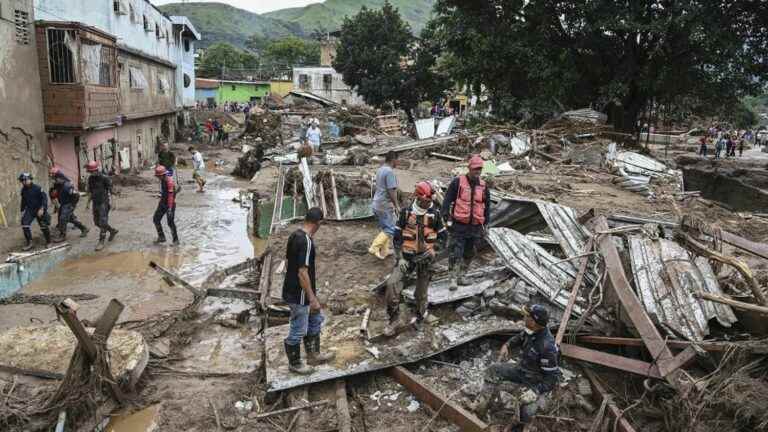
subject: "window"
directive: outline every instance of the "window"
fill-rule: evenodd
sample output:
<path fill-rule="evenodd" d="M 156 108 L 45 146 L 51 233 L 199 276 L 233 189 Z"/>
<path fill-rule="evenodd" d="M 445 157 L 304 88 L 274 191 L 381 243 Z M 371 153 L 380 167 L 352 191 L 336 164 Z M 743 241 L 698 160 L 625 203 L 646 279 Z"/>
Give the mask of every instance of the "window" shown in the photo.
<path fill-rule="evenodd" d="M 30 41 L 29 18 L 29 13 L 24 11 L 18 10 L 14 10 L 15 35 L 17 43 L 25 45 L 28 45 Z"/>
<path fill-rule="evenodd" d="M 48 53 L 51 83 L 76 83 L 75 65 L 73 50 L 75 46 L 75 33 L 71 31 L 59 29 L 47 29 L 48 42 Z"/>
<path fill-rule="evenodd" d="M 130 21 L 133 25 L 134 24 L 136 23 L 136 19 L 134 7 L 133 6 L 129 4 L 129 9 Z"/>
<path fill-rule="evenodd" d="M 143 27 L 145 32 L 151 32 L 151 30 L 149 22 L 145 14 L 142 16 L 143 20 Z"/>
<path fill-rule="evenodd" d="M 136 67 L 129 67 L 129 87 L 133 90 L 142 90 L 147 87 L 147 81 L 144 75 L 142 70 Z"/>
<path fill-rule="evenodd" d="M 116 15 L 126 15 L 126 10 L 125 6 L 122 2 L 121 0 L 113 0 L 113 11 L 114 11 Z"/>
<path fill-rule="evenodd" d="M 113 86 L 113 71 L 115 59 L 115 51 L 113 47 L 102 45 L 83 38 L 80 48 L 80 62 L 82 73 L 82 78 L 85 83 L 106 86 Z"/>
<path fill-rule="evenodd" d="M 189 52 L 190 50 L 190 41 L 188 38 L 184 38 L 183 45 L 184 43 L 184 50 L 185 52 Z"/>
<path fill-rule="evenodd" d="M 331 91 L 332 89 L 332 74 L 324 74 L 323 77 L 323 90 L 326 91 Z"/>
<path fill-rule="evenodd" d="M 157 39 L 159 40 L 160 38 L 160 28 L 158 24 L 156 22 L 155 24 L 155 34 Z"/>
<path fill-rule="evenodd" d="M 184 88 L 189 88 L 189 87 L 191 84 L 191 79 L 189 75 L 185 73 L 183 75 L 183 84 Z"/>
<path fill-rule="evenodd" d="M 304 90 L 309 89 L 309 79 L 308 75 L 304 74 L 300 74 L 299 77 L 299 88 Z"/>
<path fill-rule="evenodd" d="M 113 49 L 109 47 L 102 46 L 101 60 L 99 70 L 99 85 L 106 86 L 113 86 L 113 68 L 112 59 Z"/>
<path fill-rule="evenodd" d="M 168 82 L 166 78 L 164 77 L 162 73 L 158 73 L 157 78 L 158 94 L 165 94 L 168 88 Z"/>

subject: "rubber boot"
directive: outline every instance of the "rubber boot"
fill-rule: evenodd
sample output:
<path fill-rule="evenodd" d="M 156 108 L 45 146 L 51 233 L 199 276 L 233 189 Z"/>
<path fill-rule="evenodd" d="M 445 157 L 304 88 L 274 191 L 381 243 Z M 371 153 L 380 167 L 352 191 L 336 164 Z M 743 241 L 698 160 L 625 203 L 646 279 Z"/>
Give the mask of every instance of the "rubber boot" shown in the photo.
<path fill-rule="evenodd" d="M 165 238 L 164 234 L 160 235 L 159 235 L 157 239 L 155 241 L 156 244 L 161 244 L 166 242 L 166 238 Z"/>
<path fill-rule="evenodd" d="M 384 328 L 383 334 L 388 337 L 391 337 L 395 335 L 397 328 L 400 323 L 399 316 L 399 307 L 389 307 L 388 305 L 387 310 L 389 318 L 388 324 Z"/>
<path fill-rule="evenodd" d="M 111 243 L 119 232 L 117 229 L 111 228 L 110 231 L 108 239 L 109 243 L 110 241 Z"/>
<path fill-rule="evenodd" d="M 87 237 L 88 234 L 90 230 L 86 227 L 84 226 L 83 225 L 81 229 L 80 227 L 81 232 L 80 237 L 83 238 Z"/>
<path fill-rule="evenodd" d="M 43 235 L 46 242 L 46 248 L 48 248 L 52 246 L 52 241 L 51 236 L 50 229 L 46 227 L 41 229 Z"/>
<path fill-rule="evenodd" d="M 459 272 L 457 275 L 457 284 L 460 286 L 465 286 L 472 285 L 472 281 L 465 276 L 469 267 L 469 263 L 472 261 L 465 260 L 459 267 Z"/>
<path fill-rule="evenodd" d="M 32 249 L 33 248 L 32 241 L 32 237 L 31 230 L 28 228 L 23 228 L 23 232 L 25 239 L 25 246 L 21 247 L 23 251 L 28 251 Z"/>
<path fill-rule="evenodd" d="M 301 361 L 300 353 L 301 345 L 290 345 L 284 341 L 284 347 L 289 363 L 289 371 L 302 375 L 309 375 L 314 373 L 314 368 L 309 367 Z"/>
<path fill-rule="evenodd" d="M 22 251 L 28 251 L 32 249 L 33 247 L 32 241 L 28 239 L 26 239 L 25 242 L 25 246 L 22 247 Z"/>
<path fill-rule="evenodd" d="M 454 265 L 451 271 L 450 282 L 449 290 L 452 291 L 456 291 L 458 288 L 458 280 L 461 274 L 461 269 L 459 264 L 454 264 Z"/>
<path fill-rule="evenodd" d="M 384 238 L 381 249 L 380 248 L 381 253 L 379 254 L 382 256 L 376 256 L 382 259 L 384 259 L 393 254 L 393 252 L 390 246 L 391 245 L 392 237 L 385 233 L 384 234 Z"/>
<path fill-rule="evenodd" d="M 104 239 L 99 239 L 99 240 L 95 248 L 95 251 L 99 251 L 103 249 L 105 247 L 105 243 Z"/>
<path fill-rule="evenodd" d="M 320 334 L 310 336 L 308 335 L 304 337 L 304 343 L 307 356 L 307 365 L 314 366 L 327 363 L 335 358 L 335 353 L 329 352 L 321 353 L 320 348 Z"/>
<path fill-rule="evenodd" d="M 61 243 L 66 241 L 66 234 L 62 233 L 60 235 L 52 240 L 53 243 Z"/>
<path fill-rule="evenodd" d="M 382 248 L 384 247 L 384 243 L 388 236 L 383 232 L 379 232 L 377 236 L 374 239 L 370 247 L 369 248 L 368 252 L 380 259 L 386 258 L 382 254 Z"/>

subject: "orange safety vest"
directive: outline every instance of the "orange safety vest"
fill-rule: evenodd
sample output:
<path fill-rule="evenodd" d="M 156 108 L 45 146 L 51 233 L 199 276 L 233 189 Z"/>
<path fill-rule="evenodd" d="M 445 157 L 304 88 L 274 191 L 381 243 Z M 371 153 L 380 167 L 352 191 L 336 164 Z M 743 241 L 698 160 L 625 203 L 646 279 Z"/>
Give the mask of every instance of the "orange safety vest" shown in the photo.
<path fill-rule="evenodd" d="M 421 253 L 434 250 L 434 244 L 437 239 L 437 232 L 434 228 L 436 214 L 428 212 L 421 216 L 418 216 L 409 210 L 408 213 L 405 226 L 403 230 L 403 239 L 402 252 L 412 254 L 421 254 Z"/>
<path fill-rule="evenodd" d="M 474 197 L 470 197 L 472 189 L 467 176 L 461 176 L 459 179 L 459 185 L 457 197 L 454 203 L 453 212 L 453 220 L 465 224 L 470 224 L 470 215 L 472 215 L 472 225 L 482 225 L 485 221 L 485 207 L 486 203 L 484 202 L 486 183 L 480 178 L 479 183 L 474 188 Z"/>

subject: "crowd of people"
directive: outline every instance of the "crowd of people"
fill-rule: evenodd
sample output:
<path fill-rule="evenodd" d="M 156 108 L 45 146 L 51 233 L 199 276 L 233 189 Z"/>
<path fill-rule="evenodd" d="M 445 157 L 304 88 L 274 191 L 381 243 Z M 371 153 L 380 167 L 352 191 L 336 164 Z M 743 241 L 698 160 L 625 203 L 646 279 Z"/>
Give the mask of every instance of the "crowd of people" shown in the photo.
<path fill-rule="evenodd" d="M 738 150 L 738 157 L 742 157 L 745 147 L 749 147 L 749 143 L 755 141 L 755 134 L 751 131 L 746 131 L 728 130 L 718 126 L 711 126 L 699 140 L 699 149 L 698 154 L 703 157 L 707 157 L 711 148 L 715 159 L 720 159 L 722 154 L 725 158 L 737 157 L 736 153 Z"/>

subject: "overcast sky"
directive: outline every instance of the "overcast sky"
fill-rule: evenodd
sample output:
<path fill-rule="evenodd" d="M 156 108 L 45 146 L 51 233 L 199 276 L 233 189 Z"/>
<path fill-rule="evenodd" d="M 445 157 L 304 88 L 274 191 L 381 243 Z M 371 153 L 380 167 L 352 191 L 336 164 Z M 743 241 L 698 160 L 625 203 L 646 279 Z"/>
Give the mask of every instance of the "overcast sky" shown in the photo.
<path fill-rule="evenodd" d="M 262 13 L 285 8 L 305 6 L 312 3 L 321 3 L 323 0 L 215 0 L 221 3 L 229 4 L 235 7 L 251 11 L 257 13 Z M 177 3 L 182 0 L 149 0 L 156 5 L 160 5 L 168 3 Z M 189 2 L 195 2 L 194 0 L 190 0 Z"/>

